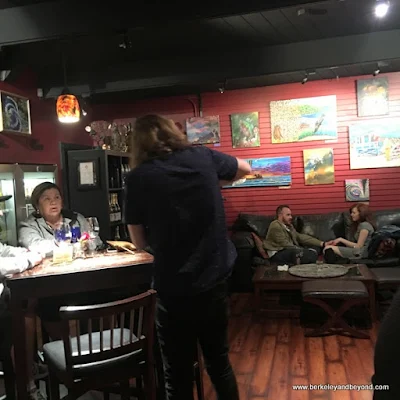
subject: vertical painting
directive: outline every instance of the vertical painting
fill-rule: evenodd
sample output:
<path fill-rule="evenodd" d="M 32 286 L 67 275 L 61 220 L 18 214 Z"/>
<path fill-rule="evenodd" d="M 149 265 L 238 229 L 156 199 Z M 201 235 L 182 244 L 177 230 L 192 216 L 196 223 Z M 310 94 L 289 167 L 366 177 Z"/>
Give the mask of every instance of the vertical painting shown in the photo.
<path fill-rule="evenodd" d="M 355 202 L 369 201 L 370 198 L 369 179 L 349 179 L 345 181 L 345 185 L 346 201 L 350 201 Z"/>
<path fill-rule="evenodd" d="M 252 166 L 252 173 L 228 186 L 224 186 L 225 188 L 240 187 L 278 186 L 290 186 L 292 181 L 291 174 L 291 158 L 288 156 L 282 156 L 282 157 L 251 159 L 246 160 Z"/>
<path fill-rule="evenodd" d="M 311 149 L 303 150 L 304 163 L 305 183 L 307 185 L 312 185 L 331 184 L 335 182 L 334 171 L 334 165 L 333 148 L 319 148 L 317 149 Z"/>
<path fill-rule="evenodd" d="M 189 143 L 195 144 L 220 143 L 220 129 L 219 116 L 209 116 L 207 117 L 194 117 L 186 119 L 186 130 Z"/>
<path fill-rule="evenodd" d="M 349 126 L 350 165 L 350 169 L 378 168 L 387 167 L 396 167 L 400 166 L 400 119 L 381 119 L 377 120 L 359 123 Z"/>
<path fill-rule="evenodd" d="M 31 135 L 30 103 L 29 100 L 24 97 L 5 92 L 0 92 L 0 132 L 4 132 L 24 134 Z"/>
<path fill-rule="evenodd" d="M 270 106 L 272 138 L 272 143 L 280 143 L 319 140 L 324 140 L 337 139 L 336 100 L 336 96 L 326 96 L 278 101 L 271 101 Z"/>
<path fill-rule="evenodd" d="M 259 116 L 258 112 L 249 113 L 233 114 L 231 116 L 232 144 L 233 148 L 258 147 L 260 146 L 259 123 Z"/>
<path fill-rule="evenodd" d="M 375 77 L 377 78 L 357 80 L 357 100 L 358 116 L 361 117 L 384 115 L 389 114 L 389 94 L 388 92 L 389 86 L 387 77 Z"/>

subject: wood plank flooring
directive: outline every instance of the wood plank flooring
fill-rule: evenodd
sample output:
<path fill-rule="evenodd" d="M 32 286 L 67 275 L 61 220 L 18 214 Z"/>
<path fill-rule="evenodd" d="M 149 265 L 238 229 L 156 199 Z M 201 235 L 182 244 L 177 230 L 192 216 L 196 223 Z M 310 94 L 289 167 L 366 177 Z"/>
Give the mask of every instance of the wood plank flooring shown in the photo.
<path fill-rule="evenodd" d="M 249 294 L 234 294 L 231 300 L 230 339 L 230 357 L 238 382 L 241 400 L 372 400 L 372 394 L 369 390 L 359 391 L 293 390 L 291 385 L 326 384 L 342 384 L 369 385 L 373 371 L 373 351 L 377 333 L 377 324 L 370 332 L 371 340 L 356 339 L 338 336 L 332 336 L 321 338 L 305 338 L 303 330 L 298 319 L 268 319 L 256 315 L 253 311 L 253 296 Z M 216 400 L 215 394 L 207 374 L 204 375 L 206 400 Z"/>

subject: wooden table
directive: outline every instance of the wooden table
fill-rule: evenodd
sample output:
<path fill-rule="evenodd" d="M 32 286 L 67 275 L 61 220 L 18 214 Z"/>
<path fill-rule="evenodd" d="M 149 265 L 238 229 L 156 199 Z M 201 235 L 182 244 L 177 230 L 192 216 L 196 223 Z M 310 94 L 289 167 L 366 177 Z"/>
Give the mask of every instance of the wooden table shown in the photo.
<path fill-rule="evenodd" d="M 11 307 L 13 323 L 13 339 L 14 343 L 17 395 L 19 400 L 28 400 L 26 371 L 27 371 L 25 352 L 26 352 L 26 337 L 24 317 L 24 305 L 27 299 L 34 298 L 40 298 L 92 291 L 111 288 L 134 287 L 151 281 L 152 269 L 150 265 L 153 261 L 153 256 L 143 251 L 135 254 L 123 253 L 113 254 L 103 253 L 91 258 L 75 260 L 69 264 L 63 265 L 53 265 L 51 261 L 47 259 L 40 265 L 30 270 L 15 275 L 8 280 L 7 284 L 11 291 Z"/>
<path fill-rule="evenodd" d="M 257 310 L 261 310 L 261 297 L 263 291 L 301 290 L 302 284 L 305 281 L 310 280 L 310 278 L 304 278 L 295 276 L 286 271 L 278 271 L 276 266 L 265 266 L 257 268 L 257 269 L 253 277 L 253 281 L 255 293 L 255 305 Z M 363 264 L 349 264 L 348 267 L 352 267 L 350 271 L 346 275 L 334 278 L 324 278 L 324 279 L 347 280 L 358 280 L 364 283 L 369 293 L 369 301 L 371 317 L 372 321 L 376 321 L 376 311 L 375 288 L 375 284 L 376 278 L 367 266 Z"/>

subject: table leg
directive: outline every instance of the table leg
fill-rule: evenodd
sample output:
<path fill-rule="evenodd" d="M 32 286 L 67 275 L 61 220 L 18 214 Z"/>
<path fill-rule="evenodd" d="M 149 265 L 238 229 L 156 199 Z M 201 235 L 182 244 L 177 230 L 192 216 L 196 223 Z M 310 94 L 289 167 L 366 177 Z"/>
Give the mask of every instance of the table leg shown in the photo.
<path fill-rule="evenodd" d="M 261 311 L 261 297 L 262 291 L 260 287 L 259 286 L 255 286 L 255 311 Z"/>
<path fill-rule="evenodd" d="M 28 385 L 26 351 L 26 340 L 25 317 L 23 306 L 23 302 L 11 293 L 11 300 L 10 304 L 12 315 L 13 340 L 14 352 L 17 396 L 18 400 L 28 400 L 27 386 Z"/>
<path fill-rule="evenodd" d="M 375 282 L 370 282 L 372 283 L 368 283 L 367 288 L 369 294 L 370 304 L 370 311 L 371 315 L 372 323 L 376 322 L 377 318 L 376 307 L 375 285 Z"/>

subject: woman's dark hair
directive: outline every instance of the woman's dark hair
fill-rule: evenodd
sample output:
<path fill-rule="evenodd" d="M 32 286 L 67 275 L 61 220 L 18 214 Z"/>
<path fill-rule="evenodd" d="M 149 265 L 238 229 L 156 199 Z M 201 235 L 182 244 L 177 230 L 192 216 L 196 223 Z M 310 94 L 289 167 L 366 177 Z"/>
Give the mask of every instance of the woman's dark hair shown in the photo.
<path fill-rule="evenodd" d="M 375 230 L 377 229 L 376 224 L 374 220 L 372 212 L 370 210 L 368 205 L 363 203 L 358 203 L 356 204 L 351 206 L 349 210 L 350 214 L 355 208 L 358 210 L 359 214 L 359 220 L 352 223 L 351 230 L 354 234 L 357 230 L 358 226 L 361 222 L 367 222 L 371 224 Z"/>
<path fill-rule="evenodd" d="M 31 204 L 37 212 L 39 204 L 39 200 L 42 194 L 47 190 L 52 189 L 57 189 L 61 196 L 61 191 L 59 187 L 54 183 L 50 182 L 43 182 L 35 187 L 32 193 L 31 198 Z"/>
<path fill-rule="evenodd" d="M 189 146 L 186 135 L 177 127 L 173 121 L 157 115 L 147 115 L 137 119 L 134 128 L 132 140 L 133 163 L 135 167 L 147 160 L 164 156 L 176 150 L 180 150 Z"/>

